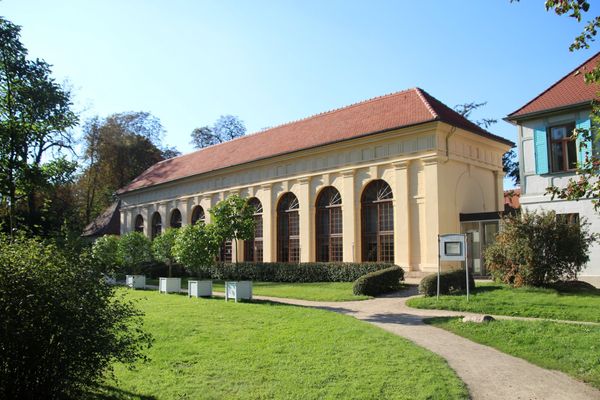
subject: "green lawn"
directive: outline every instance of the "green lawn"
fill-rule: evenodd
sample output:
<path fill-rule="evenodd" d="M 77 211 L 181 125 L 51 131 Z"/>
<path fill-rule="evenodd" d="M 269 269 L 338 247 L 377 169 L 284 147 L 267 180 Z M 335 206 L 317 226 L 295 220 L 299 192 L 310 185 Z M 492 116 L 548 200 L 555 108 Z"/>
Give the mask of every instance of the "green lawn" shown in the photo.
<path fill-rule="evenodd" d="M 316 301 L 341 301 L 364 300 L 372 297 L 367 296 L 354 296 L 352 290 L 353 282 L 326 282 L 304 283 L 259 282 L 253 282 L 253 294 L 255 295 Z M 213 281 L 213 291 L 224 292 L 224 283 L 221 281 Z M 147 279 L 147 285 L 158 285 L 158 279 Z M 182 288 L 187 289 L 187 280 L 196 278 L 182 278 Z"/>
<path fill-rule="evenodd" d="M 491 314 L 580 321 L 600 322 L 600 290 L 581 292 L 559 292 L 553 289 L 529 288 L 512 288 L 506 285 L 491 283 L 478 283 L 475 291 L 467 303 L 465 295 L 459 295 L 441 296 L 438 302 L 435 297 L 424 297 L 411 299 L 406 303 L 410 306 L 417 308 L 465 311 Z"/>
<path fill-rule="evenodd" d="M 128 291 L 128 297 L 139 301 L 138 305 L 145 313 L 145 328 L 155 336 L 154 346 L 148 352 L 150 362 L 138 364 L 134 371 L 116 364 L 115 373 L 118 381 L 111 393 L 120 392 L 120 398 L 193 399 L 417 399 L 466 399 L 468 395 L 465 386 L 441 358 L 403 339 L 354 318 L 327 311 L 265 302 L 226 303 L 223 299 L 192 299 L 176 294 L 165 295 L 152 291 Z"/>
<path fill-rule="evenodd" d="M 458 318 L 433 318 L 425 321 L 479 343 L 493 347 L 504 352 L 524 359 L 532 363 L 548 369 L 559 370 L 579 380 L 586 382 L 600 389 L 600 326 L 558 323 L 547 321 L 527 321 L 499 320 L 485 324 L 463 323 Z"/>

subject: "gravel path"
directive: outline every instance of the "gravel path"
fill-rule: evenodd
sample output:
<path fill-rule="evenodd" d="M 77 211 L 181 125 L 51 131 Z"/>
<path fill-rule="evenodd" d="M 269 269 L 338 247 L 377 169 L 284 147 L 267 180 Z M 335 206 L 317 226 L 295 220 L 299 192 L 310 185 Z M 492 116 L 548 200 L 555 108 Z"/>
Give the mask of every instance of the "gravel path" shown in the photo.
<path fill-rule="evenodd" d="M 260 296 L 255 296 L 256 299 L 317 308 L 350 315 L 373 324 L 385 330 L 406 338 L 423 347 L 445 358 L 450 366 L 467 385 L 472 399 L 500 400 L 517 399 L 571 400 L 588 399 L 600 399 L 600 391 L 588 385 L 578 381 L 561 372 L 544 369 L 521 359 L 506 354 L 487 346 L 476 343 L 444 330 L 423 323 L 424 318 L 435 316 L 453 316 L 476 315 L 472 313 L 434 310 L 424 310 L 409 308 L 405 303 L 408 297 L 416 294 L 416 289 L 402 291 L 397 295 L 362 301 L 342 302 L 318 302 Z M 494 316 L 499 319 L 508 319 L 502 316 Z"/>

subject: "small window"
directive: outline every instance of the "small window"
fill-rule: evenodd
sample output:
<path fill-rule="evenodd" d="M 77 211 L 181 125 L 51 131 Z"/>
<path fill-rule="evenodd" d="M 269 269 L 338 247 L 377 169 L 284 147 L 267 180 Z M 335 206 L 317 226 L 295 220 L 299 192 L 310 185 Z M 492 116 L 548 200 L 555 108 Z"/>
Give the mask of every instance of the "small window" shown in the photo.
<path fill-rule="evenodd" d="M 572 135 L 575 128 L 575 124 L 568 124 L 564 125 L 556 126 L 548 128 L 550 164 L 552 172 L 564 172 L 574 170 L 577 166 L 577 150 L 576 141 L 572 139 Z"/>
<path fill-rule="evenodd" d="M 556 217 L 559 221 L 574 225 L 579 225 L 579 214 L 577 213 L 566 213 L 562 214 L 557 214 Z"/>

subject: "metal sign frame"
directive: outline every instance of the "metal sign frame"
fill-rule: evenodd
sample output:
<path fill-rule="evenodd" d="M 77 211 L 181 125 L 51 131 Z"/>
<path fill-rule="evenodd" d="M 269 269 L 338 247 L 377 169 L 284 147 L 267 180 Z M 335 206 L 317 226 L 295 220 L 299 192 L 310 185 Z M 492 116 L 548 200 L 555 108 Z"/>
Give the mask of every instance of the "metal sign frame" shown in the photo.
<path fill-rule="evenodd" d="M 470 293 L 469 282 L 468 251 L 468 247 L 467 234 L 444 234 L 442 235 L 438 235 L 438 265 L 437 288 L 437 294 L 436 299 L 439 300 L 440 290 L 441 261 L 465 261 L 467 300 L 468 302 Z M 453 246 L 458 245 L 459 252 L 457 253 L 454 251 L 449 254 L 448 244 L 451 244 L 455 250 L 457 248 Z"/>

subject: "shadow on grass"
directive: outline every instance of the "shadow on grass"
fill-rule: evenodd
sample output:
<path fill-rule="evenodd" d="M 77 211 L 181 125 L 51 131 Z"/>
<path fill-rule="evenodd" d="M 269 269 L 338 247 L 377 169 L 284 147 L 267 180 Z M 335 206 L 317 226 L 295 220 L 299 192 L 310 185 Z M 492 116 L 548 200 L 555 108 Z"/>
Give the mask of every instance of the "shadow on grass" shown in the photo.
<path fill-rule="evenodd" d="M 144 395 L 138 394 L 108 385 L 100 385 L 95 391 L 87 393 L 83 398 L 85 400 L 157 400 L 156 396 Z"/>

